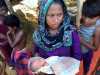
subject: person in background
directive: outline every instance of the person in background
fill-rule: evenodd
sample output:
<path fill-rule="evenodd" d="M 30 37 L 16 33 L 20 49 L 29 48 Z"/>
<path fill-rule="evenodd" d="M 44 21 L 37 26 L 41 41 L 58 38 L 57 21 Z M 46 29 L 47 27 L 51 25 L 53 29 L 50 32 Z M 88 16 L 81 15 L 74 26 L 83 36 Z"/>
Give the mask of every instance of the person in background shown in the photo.
<path fill-rule="evenodd" d="M 5 26 L 4 21 L 5 15 L 7 15 L 8 9 L 5 2 L 3 1 L 5 0 L 1 0 L 0 3 L 0 50 L 1 54 L 3 57 L 6 63 L 8 63 L 10 58 L 10 55 L 12 50 L 9 44 L 7 39 L 6 34 L 8 30 L 7 26 Z"/>
<path fill-rule="evenodd" d="M 7 15 L 4 20 L 5 25 L 7 25 L 9 30 L 8 30 L 7 34 L 7 38 L 10 45 L 13 49 L 11 56 L 11 63 L 14 67 L 17 73 L 17 75 L 27 75 L 25 74 L 30 75 L 31 75 L 28 70 L 27 66 L 28 62 L 28 59 L 31 57 L 32 53 L 31 55 L 31 50 L 29 50 L 26 46 L 26 40 L 27 36 L 21 28 L 20 24 L 20 20 L 19 19 L 16 15 L 10 14 L 11 15 Z"/>
<path fill-rule="evenodd" d="M 95 1 L 92 2 L 91 0 L 91 2 L 87 0 L 87 2 L 86 0 L 83 4 L 82 13 L 82 25 L 80 27 L 80 38 L 82 51 L 83 59 L 84 68 L 84 72 L 86 75 L 89 70 L 90 65 L 92 58 L 93 54 L 93 50 L 96 50 L 98 48 L 97 44 L 98 46 L 98 41 L 100 40 L 96 39 L 97 37 L 97 29 L 100 25 L 100 7 L 99 9 L 100 6 L 98 2 L 96 2 L 97 0 L 94 2 Z"/>

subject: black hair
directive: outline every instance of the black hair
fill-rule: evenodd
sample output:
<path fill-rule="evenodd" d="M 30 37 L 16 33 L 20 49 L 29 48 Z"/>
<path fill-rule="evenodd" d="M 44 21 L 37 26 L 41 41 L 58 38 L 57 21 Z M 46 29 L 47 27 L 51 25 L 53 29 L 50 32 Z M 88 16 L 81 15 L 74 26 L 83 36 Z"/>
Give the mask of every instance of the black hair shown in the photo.
<path fill-rule="evenodd" d="M 84 2 L 83 5 L 82 11 L 82 15 L 86 17 L 93 18 L 99 16 L 100 16 L 100 1 L 99 0 L 93 1 L 95 0 L 89 1 L 91 0 L 88 0 Z"/>
<path fill-rule="evenodd" d="M 97 2 L 99 2 L 100 0 L 86 0 L 84 1 L 90 4 Z"/>
<path fill-rule="evenodd" d="M 12 27 L 13 27 L 17 26 L 15 27 L 20 28 L 20 21 L 18 17 L 12 14 L 11 15 L 7 15 L 4 20 L 5 25 Z"/>
<path fill-rule="evenodd" d="M 54 0 L 54 3 L 56 3 L 60 4 L 63 10 L 64 14 L 67 14 L 68 16 L 67 7 L 63 0 Z"/>
<path fill-rule="evenodd" d="M 4 0 L 0 0 L 0 7 L 4 6 L 7 7 L 5 1 Z"/>

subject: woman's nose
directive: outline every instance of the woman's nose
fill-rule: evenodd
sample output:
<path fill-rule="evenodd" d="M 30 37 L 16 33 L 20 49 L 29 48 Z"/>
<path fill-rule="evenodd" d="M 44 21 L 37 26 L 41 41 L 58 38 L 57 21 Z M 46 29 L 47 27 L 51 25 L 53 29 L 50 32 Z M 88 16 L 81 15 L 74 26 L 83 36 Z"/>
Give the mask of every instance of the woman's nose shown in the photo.
<path fill-rule="evenodd" d="M 54 18 L 55 23 L 56 22 L 58 22 L 58 17 L 56 15 Z"/>

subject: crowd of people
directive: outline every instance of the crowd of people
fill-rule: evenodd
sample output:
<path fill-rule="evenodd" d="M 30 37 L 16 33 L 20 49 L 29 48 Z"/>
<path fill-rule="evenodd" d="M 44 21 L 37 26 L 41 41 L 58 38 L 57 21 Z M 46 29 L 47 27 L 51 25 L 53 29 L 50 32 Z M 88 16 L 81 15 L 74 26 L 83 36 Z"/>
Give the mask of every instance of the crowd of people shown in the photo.
<path fill-rule="evenodd" d="M 87 0 L 83 3 L 82 12 L 82 16 L 80 20 L 81 24 L 80 26 L 80 30 L 77 30 L 77 27 L 72 23 L 70 15 L 68 14 L 67 7 L 64 1 L 65 0 L 40 0 L 39 5 L 38 25 L 36 29 L 37 30 L 34 30 L 32 38 L 33 38 L 33 41 L 31 51 L 27 46 L 27 38 L 28 34 L 24 31 L 21 25 L 20 19 L 14 14 L 7 14 L 8 9 L 7 8 L 6 4 L 0 4 L 0 57 L 3 58 L 3 62 L 4 62 L 9 65 L 14 69 L 16 70 L 17 75 L 80 75 L 80 68 L 83 64 L 82 70 L 83 70 L 83 74 L 81 75 L 100 75 L 100 0 Z M 82 65 L 81 63 L 82 61 L 83 63 Z"/>

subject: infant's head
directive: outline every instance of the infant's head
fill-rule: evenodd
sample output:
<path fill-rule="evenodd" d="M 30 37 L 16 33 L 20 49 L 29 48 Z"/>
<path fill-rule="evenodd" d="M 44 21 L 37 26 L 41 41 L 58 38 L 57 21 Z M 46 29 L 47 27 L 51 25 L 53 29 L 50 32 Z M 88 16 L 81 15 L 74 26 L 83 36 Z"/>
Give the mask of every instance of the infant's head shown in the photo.
<path fill-rule="evenodd" d="M 42 67 L 46 65 L 47 63 L 44 58 L 38 57 L 32 57 L 34 58 L 30 58 L 28 65 L 28 67 L 32 72 L 36 72 L 38 70 Z"/>

